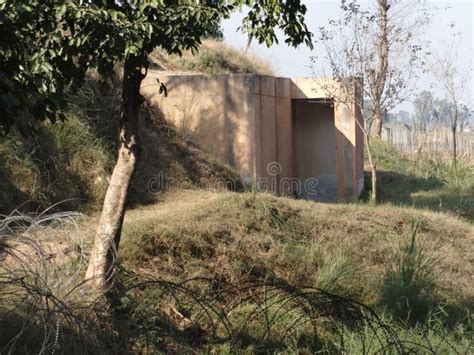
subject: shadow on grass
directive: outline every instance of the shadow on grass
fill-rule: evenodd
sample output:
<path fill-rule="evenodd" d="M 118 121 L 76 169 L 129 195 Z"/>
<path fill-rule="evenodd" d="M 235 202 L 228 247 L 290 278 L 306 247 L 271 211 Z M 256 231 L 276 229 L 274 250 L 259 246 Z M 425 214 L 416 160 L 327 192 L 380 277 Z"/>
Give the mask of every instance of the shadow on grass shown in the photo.
<path fill-rule="evenodd" d="M 139 156 L 129 192 L 128 201 L 130 205 L 134 205 L 155 203 L 160 193 L 172 188 L 222 188 L 234 191 L 239 191 L 243 189 L 243 184 L 239 174 L 232 168 L 216 160 L 200 146 L 178 132 L 175 126 L 167 121 L 159 108 L 145 104 L 140 111 L 139 138 Z M 120 96 L 120 84 L 116 77 L 109 82 L 104 82 L 91 77 L 75 98 L 77 109 L 97 139 L 103 141 L 110 154 L 115 157 L 118 144 L 118 139 Z"/>
<path fill-rule="evenodd" d="M 5 159 L 0 155 L 0 214 L 5 214 L 10 213 L 12 209 L 16 207 L 21 203 L 25 201 L 26 197 L 24 193 L 17 187 L 11 175 L 7 172 Z"/>
<path fill-rule="evenodd" d="M 450 212 L 474 222 L 474 187 L 466 188 L 452 187 L 437 179 L 433 178 L 423 178 L 405 174 L 388 171 L 379 171 L 377 176 L 378 188 L 378 198 L 380 203 L 390 203 L 396 205 L 408 206 L 423 209 L 427 209 L 438 212 Z M 371 178 L 370 173 L 365 172 L 365 186 L 364 193 L 361 197 L 362 200 L 368 201 L 370 195 L 371 183 Z"/>
<path fill-rule="evenodd" d="M 55 210 L 80 210 L 86 208 L 99 208 L 105 194 L 107 182 L 115 162 L 117 144 L 119 95 L 113 84 L 90 78 L 78 92 L 71 96 L 66 122 L 53 125 L 36 124 L 35 134 L 25 136 L 14 130 L 0 142 L 0 213 L 7 214 L 26 201 L 33 201 L 22 206 L 22 212 L 28 212 L 46 208 L 63 201 Z M 243 190 L 243 184 L 239 175 L 235 170 L 219 162 L 199 146 L 187 139 L 163 118 L 163 114 L 156 108 L 143 107 L 140 116 L 141 126 L 139 134 L 140 146 L 139 158 L 129 194 L 129 203 L 134 204 L 155 203 L 159 192 L 172 188 L 222 188 L 232 190 Z"/>

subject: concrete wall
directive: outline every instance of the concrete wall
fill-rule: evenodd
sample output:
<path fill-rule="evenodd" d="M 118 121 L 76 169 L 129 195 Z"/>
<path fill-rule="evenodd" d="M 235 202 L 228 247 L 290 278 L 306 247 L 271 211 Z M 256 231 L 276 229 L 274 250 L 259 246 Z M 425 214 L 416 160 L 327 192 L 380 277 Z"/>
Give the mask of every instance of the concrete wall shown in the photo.
<path fill-rule="evenodd" d="M 253 101 L 255 109 L 254 114 L 255 129 L 256 161 L 256 174 L 259 178 L 259 185 L 261 189 L 265 189 L 277 193 L 281 193 L 280 182 L 283 178 L 291 178 L 293 175 L 292 136 L 291 132 L 292 126 L 291 85 L 291 80 L 286 78 L 277 78 L 269 76 L 254 76 L 252 81 L 253 87 Z M 285 192 L 290 193 L 289 189 Z"/>
<path fill-rule="evenodd" d="M 141 91 L 149 103 L 156 109 L 161 110 L 165 117 L 177 127 L 179 131 L 190 138 L 210 152 L 215 158 L 234 167 L 245 176 L 255 176 L 255 113 L 254 97 L 251 90 L 253 77 L 245 75 L 218 75 L 214 76 L 204 75 L 162 75 L 158 72 L 151 71 L 143 82 Z M 168 97 L 158 94 L 156 78 L 166 85 L 168 92 Z"/>
<path fill-rule="evenodd" d="M 321 181 L 321 186 L 325 185 L 340 200 L 351 200 L 358 196 L 363 178 L 363 144 L 361 132 L 356 127 L 356 118 L 360 119 L 360 112 L 355 105 L 349 107 L 336 102 L 331 114 L 327 107 L 318 107 L 315 103 L 295 107 L 294 101 L 314 98 L 321 99 L 332 98 L 337 90 L 337 83 L 327 78 L 280 78 L 256 75 L 167 75 L 151 71 L 143 82 L 141 91 L 151 105 L 160 110 L 183 133 L 199 144 L 221 161 L 234 167 L 246 178 L 260 181 L 260 187 L 285 195 L 292 194 L 294 189 L 289 181 L 299 175 L 319 174 Z M 309 168 L 308 173 L 303 170 L 295 172 L 294 150 L 299 149 L 312 140 L 316 142 L 309 159 L 299 155 L 300 165 L 306 158 L 308 164 L 315 160 L 320 162 Z M 307 127 L 296 139 L 302 139 L 303 143 L 295 146 L 294 120 L 301 116 L 300 125 Z M 158 94 L 156 79 L 164 83 L 168 90 L 168 98 Z M 337 193 L 333 192 L 334 174 L 337 182 Z"/>

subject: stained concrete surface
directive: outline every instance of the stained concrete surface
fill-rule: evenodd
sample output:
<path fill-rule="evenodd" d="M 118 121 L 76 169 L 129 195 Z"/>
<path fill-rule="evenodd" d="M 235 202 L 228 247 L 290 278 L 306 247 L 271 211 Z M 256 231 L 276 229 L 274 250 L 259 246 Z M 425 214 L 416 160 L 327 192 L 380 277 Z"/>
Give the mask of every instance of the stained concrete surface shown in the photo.
<path fill-rule="evenodd" d="M 310 100 L 295 100 L 294 105 L 294 111 L 295 149 L 294 153 L 295 169 L 295 175 L 301 182 L 307 188 L 303 188 L 297 196 L 299 198 L 323 201 L 335 201 L 337 197 L 336 152 L 335 130 L 334 123 L 334 108 L 332 104 L 325 104 L 315 103 Z M 310 189 L 308 179 L 315 179 L 316 185 Z"/>
<path fill-rule="evenodd" d="M 300 109 L 309 111 L 301 122 L 306 128 L 297 136 L 294 131 L 295 111 L 292 102 L 301 99 L 331 99 L 337 91 L 338 83 L 329 78 L 285 78 L 248 74 L 212 75 L 190 74 L 171 75 L 151 70 L 142 84 L 141 91 L 151 105 L 161 110 L 167 120 L 174 124 L 181 132 L 207 150 L 217 159 L 232 166 L 248 181 L 252 181 L 262 189 L 284 195 L 295 195 L 295 180 L 318 178 L 321 191 L 318 197 L 327 196 L 326 200 L 355 200 L 359 194 L 363 181 L 363 140 L 361 131 L 357 129 L 356 120 L 361 120 L 360 109 L 355 104 L 342 106 L 336 102 L 333 108 L 333 120 L 320 118 L 329 116 L 329 109 L 314 103 Z M 297 149 L 307 149 L 309 154 L 306 160 L 307 170 L 297 171 L 295 159 Z M 157 78 L 168 88 L 168 98 L 158 94 Z M 317 199 L 315 194 L 299 195 L 303 198 Z M 275 163 L 279 164 L 276 171 L 270 169 Z M 304 141 L 295 144 L 294 139 Z M 311 142 L 305 148 L 305 141 Z"/>

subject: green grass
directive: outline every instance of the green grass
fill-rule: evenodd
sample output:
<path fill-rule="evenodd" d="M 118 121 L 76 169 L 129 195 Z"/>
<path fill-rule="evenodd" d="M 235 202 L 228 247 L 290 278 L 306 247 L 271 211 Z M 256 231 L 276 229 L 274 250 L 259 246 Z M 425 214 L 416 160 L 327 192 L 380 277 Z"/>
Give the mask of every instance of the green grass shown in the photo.
<path fill-rule="evenodd" d="M 378 163 L 378 193 L 380 202 L 398 205 L 412 206 L 418 208 L 451 213 L 474 222 L 474 163 L 467 157 L 461 155 L 455 167 L 450 161 L 435 155 L 427 155 L 423 154 L 409 155 L 401 153 L 394 147 L 384 142 L 374 140 L 374 154 Z M 370 175 L 366 174 L 366 186 L 369 186 Z"/>
<path fill-rule="evenodd" d="M 468 275 L 472 260 L 469 255 L 472 226 L 453 217 L 440 218 L 437 214 L 387 206 L 375 208 L 363 205 L 343 205 L 317 204 L 252 193 L 229 195 L 199 193 L 190 191 L 168 195 L 158 210 L 139 209 L 128 216 L 123 231 L 122 261 L 131 269 L 136 267 L 163 278 L 175 281 L 201 276 L 215 278 L 222 282 L 239 283 L 248 280 L 282 280 L 293 285 L 310 285 L 343 295 L 350 295 L 367 304 L 389 306 L 395 314 L 399 305 L 397 299 L 387 300 L 397 287 L 401 297 L 404 292 L 414 292 L 413 299 L 430 289 L 431 294 L 436 295 L 427 312 L 433 311 L 442 303 L 454 308 L 465 309 L 466 303 L 473 297 Z M 418 223 L 416 243 L 412 239 L 412 223 Z M 436 294 L 430 287 L 436 283 Z"/>
<path fill-rule="evenodd" d="M 279 198 L 259 193 L 230 194 L 189 191 L 168 193 L 159 207 L 140 208 L 128 214 L 123 231 L 122 267 L 142 275 L 178 283 L 188 279 L 205 278 L 216 287 L 261 282 L 317 287 L 325 291 L 354 299 L 370 306 L 381 315 L 384 324 L 413 351 L 466 351 L 472 332 L 471 314 L 474 296 L 471 285 L 472 255 L 472 225 L 448 214 L 441 219 L 437 213 L 393 206 L 374 207 L 363 204 L 323 204 Z M 234 324 L 246 323 L 245 333 L 239 335 L 238 344 L 216 346 L 208 343 L 197 335 L 189 335 L 193 341 L 177 344 L 184 336 L 168 334 L 164 340 L 149 333 L 154 328 L 151 324 L 138 335 L 158 345 L 173 343 L 183 351 L 196 346 L 204 351 L 230 352 L 230 348 L 249 353 L 278 351 L 288 353 L 311 352 L 317 347 L 330 352 L 338 352 L 339 338 L 332 328 L 321 322 L 317 340 L 309 328 L 301 327 L 286 338 L 282 333 L 299 314 L 288 313 L 272 324 L 273 334 L 268 337 L 265 318 L 255 318 L 249 323 L 244 320 L 257 308 L 254 303 L 232 312 Z M 351 353 L 360 353 L 364 342 L 373 350 L 387 345 L 387 339 L 375 337 L 384 330 L 374 325 L 355 326 L 342 321 L 346 349 L 351 349 Z M 141 292 L 130 296 L 140 304 L 155 304 L 156 293 Z M 198 295 L 207 295 L 214 290 L 207 284 L 195 283 L 193 290 Z M 190 317 L 197 311 L 189 305 L 194 303 L 187 298 L 183 303 L 184 312 Z M 278 312 L 276 307 L 267 309 L 269 320 Z M 201 339 L 198 345 L 191 342 Z"/>
<path fill-rule="evenodd" d="M 468 331 L 461 325 L 448 330 L 439 320 L 432 319 L 423 324 L 419 324 L 414 327 L 407 326 L 395 320 L 391 317 L 387 315 L 382 315 L 382 320 L 386 327 L 391 330 L 405 347 L 405 353 L 436 354 L 468 354 L 472 352 L 473 348 L 472 339 L 472 333 Z M 381 327 L 377 328 L 370 325 L 363 326 L 362 332 L 356 332 L 346 326 L 342 332 L 346 349 L 350 349 L 349 354 L 363 354 L 398 353 L 393 349 L 387 352 L 388 343 L 383 337 L 385 329 Z M 342 350 L 338 345 L 339 338 L 329 336 L 325 347 L 334 353 L 338 353 Z"/>
<path fill-rule="evenodd" d="M 411 239 L 408 243 L 404 240 L 400 245 L 397 257 L 392 264 L 388 268 L 382 289 L 381 303 L 396 317 L 401 320 L 408 323 L 415 324 L 418 322 L 423 322 L 434 308 L 436 294 L 434 291 L 436 287 L 434 271 L 434 266 L 438 261 L 434 255 L 434 248 L 417 243 L 417 233 L 419 225 L 414 224 Z"/>
<path fill-rule="evenodd" d="M 24 205 L 25 209 L 33 210 L 37 208 L 45 208 L 61 202 L 60 209 L 79 209 L 83 206 L 97 204 L 104 194 L 107 186 L 107 175 L 111 168 L 112 154 L 106 148 L 104 143 L 95 135 L 87 121 L 74 112 L 70 112 L 65 122 L 59 122 L 54 125 L 42 124 L 36 124 L 37 135 L 33 136 L 24 136 L 15 131 L 0 141 L 0 162 L 2 181 L 0 188 L 0 213 L 8 213 L 25 201 L 33 201 L 28 205 Z"/>
<path fill-rule="evenodd" d="M 357 266 L 353 264 L 349 258 L 342 252 L 335 251 L 334 255 L 326 256 L 324 259 L 318 271 L 318 278 L 315 286 L 330 293 L 349 296 L 354 287 L 353 281 L 357 279 Z"/>

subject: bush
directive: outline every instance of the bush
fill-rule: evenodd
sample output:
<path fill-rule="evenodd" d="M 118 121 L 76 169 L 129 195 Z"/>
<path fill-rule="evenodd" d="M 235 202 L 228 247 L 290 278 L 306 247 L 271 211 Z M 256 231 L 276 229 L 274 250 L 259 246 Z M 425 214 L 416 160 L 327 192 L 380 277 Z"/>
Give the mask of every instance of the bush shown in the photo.
<path fill-rule="evenodd" d="M 318 279 L 316 285 L 319 288 L 330 293 L 342 295 L 349 295 L 351 290 L 351 285 L 356 278 L 356 267 L 350 261 L 348 257 L 341 252 L 339 252 L 325 258 L 319 270 Z"/>

